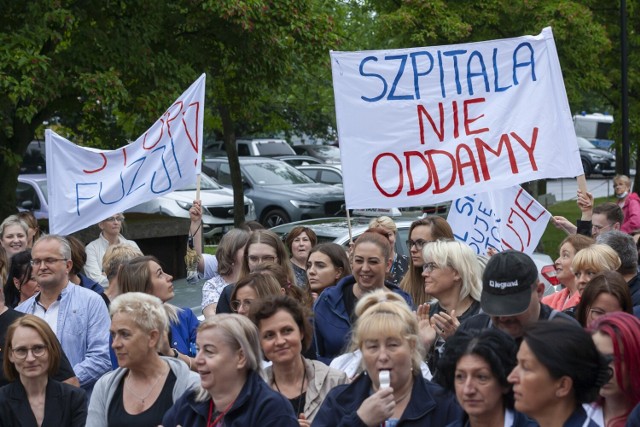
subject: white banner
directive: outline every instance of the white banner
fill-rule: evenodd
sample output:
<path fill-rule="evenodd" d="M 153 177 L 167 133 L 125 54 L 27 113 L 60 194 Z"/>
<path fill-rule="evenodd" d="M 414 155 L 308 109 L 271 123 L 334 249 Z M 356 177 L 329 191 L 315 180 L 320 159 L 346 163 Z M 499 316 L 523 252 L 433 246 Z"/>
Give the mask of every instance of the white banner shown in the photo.
<path fill-rule="evenodd" d="M 529 254 L 533 253 L 541 238 L 551 217 L 550 213 L 529 194 L 519 186 L 509 188 L 498 191 L 481 193 L 476 195 L 463 197 L 452 202 L 447 219 L 452 228 L 456 239 L 467 244 L 478 254 L 486 254 L 489 247 L 499 250 L 514 249 Z"/>
<path fill-rule="evenodd" d="M 101 150 L 77 146 L 49 129 L 45 132 L 50 233 L 65 235 L 87 227 L 124 210 L 195 182 L 201 170 L 202 132 L 204 109 L 205 77 L 203 73 L 167 110 L 147 131 L 134 142 L 115 150 Z"/>
<path fill-rule="evenodd" d="M 351 209 L 421 206 L 455 199 L 465 195 L 507 188 L 519 183 L 545 178 L 574 177 L 583 173 L 573 124 L 551 29 L 546 27 L 540 35 L 467 44 L 382 51 L 331 52 L 334 90 L 346 204 Z"/>

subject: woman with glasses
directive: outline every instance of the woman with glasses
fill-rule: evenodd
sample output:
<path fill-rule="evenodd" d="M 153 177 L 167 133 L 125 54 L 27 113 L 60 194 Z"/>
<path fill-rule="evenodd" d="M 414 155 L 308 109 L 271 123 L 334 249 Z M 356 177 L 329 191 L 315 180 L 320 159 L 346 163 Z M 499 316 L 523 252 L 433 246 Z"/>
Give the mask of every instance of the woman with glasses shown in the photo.
<path fill-rule="evenodd" d="M 157 297 L 164 303 L 168 303 L 174 296 L 173 277 L 163 271 L 157 258 L 150 256 L 143 256 L 132 260 L 123 266 L 118 277 L 118 283 L 122 294 L 130 292 L 143 292 Z M 196 353 L 195 344 L 196 332 L 199 322 L 190 308 L 178 308 L 173 306 L 177 312 L 177 319 L 172 319 L 169 326 L 169 335 L 163 337 L 158 348 L 163 355 L 179 359 L 186 363 L 191 369 L 195 371 L 194 357 Z"/>
<path fill-rule="evenodd" d="M 255 270 L 259 265 L 268 264 L 275 264 L 279 265 L 286 276 L 286 281 L 281 282 L 283 287 L 289 284 L 295 285 L 295 279 L 287 251 L 282 241 L 276 234 L 269 230 L 254 230 L 251 234 L 245 248 L 239 278 L 243 278 Z M 232 313 L 233 311 L 229 304 L 232 299 L 230 294 L 234 291 L 232 286 L 227 286 L 223 291 L 216 308 L 216 313 Z"/>
<path fill-rule="evenodd" d="M 428 365 L 433 373 L 437 367 L 437 362 L 444 349 L 445 341 L 454 334 L 461 322 L 478 313 L 480 309 L 480 295 L 482 290 L 481 271 L 475 252 L 466 244 L 453 240 L 439 240 L 425 245 L 423 251 L 423 273 L 425 292 L 435 298 L 437 302 L 420 306 L 417 311 L 418 318 L 421 322 L 423 342 L 428 352 Z"/>
<path fill-rule="evenodd" d="M 200 386 L 194 391 L 186 392 L 166 413 L 161 424 L 165 427 L 187 426 L 192 427 L 239 427 L 250 426 L 273 427 L 299 427 L 298 422 L 290 403 L 279 393 L 271 389 L 261 377 L 261 364 L 262 356 L 257 328 L 248 318 L 234 314 L 220 314 L 205 320 L 198 329 L 197 338 L 198 352 L 196 358 L 197 369 L 200 376 Z"/>
<path fill-rule="evenodd" d="M 87 426 L 96 427 L 136 426 L 143 427 L 155 427 L 160 424 L 165 413 L 186 391 L 194 389 L 198 383 L 198 376 L 189 370 L 186 364 L 172 357 L 160 357 L 158 351 L 163 337 L 168 329 L 170 319 L 175 319 L 176 315 L 174 308 L 165 304 L 158 298 L 144 293 L 131 292 L 118 296 L 110 305 L 112 347 L 118 359 L 119 368 L 102 376 L 95 385 L 91 396 Z"/>
<path fill-rule="evenodd" d="M 282 240 L 273 232 L 269 230 L 254 230 L 251 234 L 245 250 L 240 277 L 244 277 L 254 270 L 259 265 L 263 263 L 272 263 L 279 264 L 287 274 L 288 282 L 295 284 L 295 277 L 291 265 L 288 253 Z"/>
<path fill-rule="evenodd" d="M 375 232 L 365 232 L 356 240 L 352 253 L 352 275 L 344 277 L 336 286 L 328 288 L 318 297 L 313 307 L 315 318 L 314 324 L 318 359 L 329 365 L 331 360 L 345 352 L 353 322 L 356 304 L 365 295 L 376 290 L 384 290 L 399 294 L 411 308 L 413 304 L 410 295 L 391 282 L 385 280 L 391 265 L 391 248 L 387 238 Z"/>
<path fill-rule="evenodd" d="M 4 290 L 5 302 L 7 306 L 14 308 L 19 304 L 25 301 L 39 291 L 39 286 L 36 280 L 34 272 L 31 263 L 31 251 L 27 250 L 16 254 L 11 258 L 11 262 L 9 270 L 9 275 L 4 286 Z"/>
<path fill-rule="evenodd" d="M 627 418 L 635 406 L 640 403 L 640 320 L 634 316 L 627 313 L 618 312 L 604 315 L 596 320 L 589 329 L 596 346 L 601 353 L 610 360 L 610 364 L 613 374 L 608 382 L 600 388 L 599 397 L 596 403 L 594 417 L 604 425 L 610 427 L 623 427 L 627 421 Z"/>
<path fill-rule="evenodd" d="M 95 240 L 89 243 L 86 247 L 87 260 L 84 269 L 86 276 L 98 283 L 103 287 L 108 287 L 108 280 L 102 270 L 102 260 L 108 247 L 117 244 L 127 244 L 139 250 L 138 246 L 134 241 L 125 239 L 121 232 L 125 217 L 122 213 L 118 213 L 99 222 L 98 225 L 101 231 L 99 237 Z"/>
<path fill-rule="evenodd" d="M 408 270 L 401 282 L 399 286 L 405 291 L 410 294 L 415 305 L 418 306 L 430 302 L 431 298 L 425 291 L 424 280 L 422 276 L 422 269 L 424 262 L 422 254 L 423 247 L 426 243 L 440 239 L 454 239 L 452 230 L 446 220 L 438 216 L 431 216 L 415 221 L 411 225 L 409 231 L 409 239 L 405 242 L 410 254 Z"/>
<path fill-rule="evenodd" d="M 387 236 L 391 245 L 391 250 L 392 264 L 389 275 L 390 275 L 390 279 L 394 284 L 398 285 L 406 274 L 408 267 L 408 256 L 397 254 L 395 250 L 396 241 L 398 236 L 397 231 L 397 227 L 393 219 L 387 216 L 381 216 L 371 220 L 369 223 L 369 228 L 380 228 Z"/>
<path fill-rule="evenodd" d="M 306 265 L 310 250 L 317 244 L 317 237 L 314 231 L 306 227 L 298 226 L 292 229 L 286 236 L 285 244 L 291 255 L 290 261 L 296 280 L 296 285 L 302 288 L 306 288 L 307 284 L 306 275 Z"/>
<path fill-rule="evenodd" d="M 237 282 L 233 290 L 231 297 L 231 308 L 234 312 L 247 317 L 253 305 L 269 296 L 277 296 L 285 293 L 283 288 L 276 278 L 274 274 L 266 273 L 262 273 L 258 271 L 250 274 Z"/>
<path fill-rule="evenodd" d="M 67 426 L 80 427 L 85 426 L 87 414 L 85 390 L 52 380 L 51 375 L 59 369 L 62 350 L 54 333 L 45 321 L 33 315 L 25 315 L 14 321 L 8 328 L 4 350 L 3 365 L 5 376 L 12 382 L 8 385 L 0 388 L 0 426 Z"/>
<path fill-rule="evenodd" d="M 581 300 L 575 308 L 575 318 L 585 328 L 589 327 L 594 321 L 608 313 L 617 312 L 625 312 L 633 315 L 633 306 L 631 297 L 629 287 L 621 274 L 615 271 L 605 271 L 594 276 L 582 293 Z"/>

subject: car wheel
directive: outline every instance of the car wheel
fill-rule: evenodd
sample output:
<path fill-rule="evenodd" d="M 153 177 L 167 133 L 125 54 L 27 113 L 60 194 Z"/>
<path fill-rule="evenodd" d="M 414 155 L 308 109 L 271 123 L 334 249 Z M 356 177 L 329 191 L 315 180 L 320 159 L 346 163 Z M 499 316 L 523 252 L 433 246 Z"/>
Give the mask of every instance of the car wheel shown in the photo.
<path fill-rule="evenodd" d="M 287 223 L 291 221 L 289 217 L 286 212 L 280 209 L 273 209 L 264 214 L 261 222 L 265 227 L 270 228 Z"/>
<path fill-rule="evenodd" d="M 581 159 L 585 177 L 589 177 L 591 174 L 591 168 L 590 164 L 587 160 L 583 159 Z"/>

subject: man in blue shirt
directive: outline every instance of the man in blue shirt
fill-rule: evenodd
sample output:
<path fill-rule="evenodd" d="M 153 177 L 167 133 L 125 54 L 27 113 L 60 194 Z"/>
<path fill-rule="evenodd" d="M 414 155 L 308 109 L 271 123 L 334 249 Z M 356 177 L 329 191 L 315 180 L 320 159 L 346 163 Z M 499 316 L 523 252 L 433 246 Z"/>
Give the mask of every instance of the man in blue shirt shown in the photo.
<path fill-rule="evenodd" d="M 73 284 L 69 280 L 69 272 L 72 266 L 70 245 L 64 237 L 56 235 L 49 235 L 43 237 L 36 242 L 32 250 L 32 267 L 41 291 L 19 305 L 16 310 L 37 316 L 45 320 L 56 334 L 65 352 L 82 387 L 87 390 L 91 390 L 95 382 L 105 373 L 111 369 L 109 354 L 109 334 L 110 318 L 106 307 L 102 299 L 97 293 Z"/>

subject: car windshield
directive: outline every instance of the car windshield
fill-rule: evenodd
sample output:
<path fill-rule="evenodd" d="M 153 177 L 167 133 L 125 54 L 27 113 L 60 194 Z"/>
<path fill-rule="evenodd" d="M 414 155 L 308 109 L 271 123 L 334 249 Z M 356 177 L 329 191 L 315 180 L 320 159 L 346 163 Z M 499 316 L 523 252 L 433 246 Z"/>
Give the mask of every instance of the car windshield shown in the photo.
<path fill-rule="evenodd" d="M 589 141 L 587 139 L 580 137 L 577 138 L 579 148 L 588 149 L 596 149 L 597 147 Z"/>
<path fill-rule="evenodd" d="M 305 184 L 315 182 L 303 174 L 293 167 L 283 162 L 265 162 L 263 163 L 253 163 L 245 165 L 244 169 L 250 180 L 255 183 L 261 185 L 274 185 Z"/>
<path fill-rule="evenodd" d="M 211 178 L 203 173 L 201 175 L 200 190 L 217 190 L 223 188 Z M 177 191 L 192 191 L 196 190 L 196 184 L 194 183 L 182 188 Z"/>
<path fill-rule="evenodd" d="M 260 156 L 268 156 L 287 155 L 291 155 L 291 150 L 286 142 L 266 142 L 262 143 L 258 143 L 257 147 Z"/>

